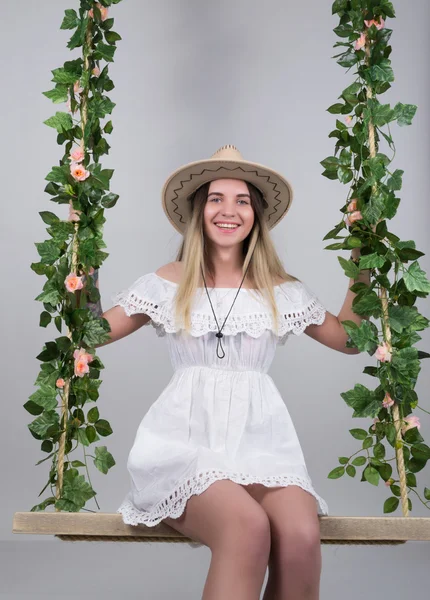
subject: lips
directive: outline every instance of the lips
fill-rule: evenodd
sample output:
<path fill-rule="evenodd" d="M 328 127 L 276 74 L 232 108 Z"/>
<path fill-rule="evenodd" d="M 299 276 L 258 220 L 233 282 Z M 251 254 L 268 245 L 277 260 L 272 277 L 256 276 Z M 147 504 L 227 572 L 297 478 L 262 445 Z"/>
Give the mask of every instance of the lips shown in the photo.
<path fill-rule="evenodd" d="M 241 225 L 237 225 L 234 227 L 220 227 L 216 224 L 214 224 L 215 226 L 220 232 L 225 233 L 233 233 L 237 231 L 240 226 Z"/>

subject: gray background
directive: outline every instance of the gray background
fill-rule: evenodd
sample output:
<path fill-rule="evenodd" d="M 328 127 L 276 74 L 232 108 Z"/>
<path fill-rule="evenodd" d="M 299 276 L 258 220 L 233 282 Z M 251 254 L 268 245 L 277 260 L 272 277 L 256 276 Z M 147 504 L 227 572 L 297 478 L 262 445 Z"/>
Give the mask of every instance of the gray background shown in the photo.
<path fill-rule="evenodd" d="M 110 74 L 117 86 L 109 95 L 116 104 L 112 117 L 115 129 L 108 141 L 113 149 L 102 160 L 103 167 L 116 169 L 110 188 L 121 196 L 116 208 L 106 212 L 105 239 L 110 256 L 102 267 L 100 281 L 104 311 L 110 307 L 112 295 L 142 275 L 174 259 L 181 238 L 163 215 L 159 191 L 169 173 L 182 164 L 207 157 L 226 142 L 236 145 L 247 159 L 272 166 L 291 180 L 295 193 L 292 209 L 272 234 L 286 269 L 308 283 L 331 313 L 339 313 L 349 284 L 335 256 L 350 254 L 325 251 L 323 237 L 338 220 L 348 187 L 322 177 L 319 161 L 334 153 L 334 140 L 327 137 L 337 118 L 325 110 L 354 79 L 330 57 L 339 52 L 333 30 L 339 19 L 331 14 L 331 1 L 300 2 L 268 0 L 264 3 L 240 0 L 216 2 L 178 1 L 139 2 L 130 0 L 110 9 L 122 38 Z M 80 54 L 65 47 L 72 32 L 59 30 L 65 8 L 78 8 L 78 1 L 3 2 L 1 27 L 3 143 L 1 147 L 3 201 L 2 236 L 2 379 L 3 383 L 0 467 L 2 475 L 0 526 L 0 597 L 5 598 L 76 598 L 78 594 L 94 598 L 172 598 L 200 598 L 210 560 L 208 548 L 196 551 L 182 544 L 65 544 L 52 537 L 12 535 L 12 513 L 27 510 L 36 503 L 47 478 L 47 463 L 35 468 L 35 463 L 44 456 L 26 428 L 32 417 L 22 407 L 32 392 L 40 363 L 35 359 L 45 342 L 59 335 L 54 326 L 45 330 L 38 326 L 42 303 L 34 301 L 46 278 L 36 276 L 28 265 L 39 260 L 34 243 L 50 238 L 37 212 L 47 209 L 66 219 L 67 207 L 50 203 L 43 179 L 62 154 L 54 131 L 42 122 L 66 105 L 54 105 L 41 93 L 52 88 L 50 71 Z M 284 397 L 296 427 L 315 488 L 328 503 L 331 515 L 380 516 L 387 491 L 383 485 L 375 487 L 355 479 L 328 480 L 327 475 L 338 463 L 338 456 L 350 455 L 360 447 L 347 430 L 370 425 L 368 419 L 351 419 L 352 412 L 339 395 L 359 382 L 372 387 L 374 382 L 361 371 L 375 360 L 366 355 L 350 356 L 335 352 L 303 335 L 292 339 L 279 350 L 270 372 Z M 428 32 L 430 7 L 425 0 L 394 2 L 398 18 L 387 23 L 394 29 L 392 61 L 396 79 L 393 89 L 379 98 L 385 103 L 414 103 L 419 107 L 412 127 L 390 127 L 398 151 L 392 167 L 405 170 L 399 215 L 387 226 L 404 240 L 413 239 L 425 254 L 420 267 L 429 272 L 429 110 Z M 171 377 L 166 345 L 150 326 L 98 352 L 106 367 L 99 402 L 103 416 L 113 424 L 114 434 L 105 440 L 118 465 L 105 477 L 93 467 L 91 474 L 102 512 L 115 512 L 128 488 L 127 457 L 139 422 Z M 428 590 L 429 543 L 412 542 L 397 547 L 323 546 L 322 599 L 376 597 L 383 594 L 395 600 Z M 428 410 L 429 367 L 425 360 L 416 390 L 424 407 Z M 429 416 L 418 409 L 425 441 L 429 443 Z M 430 516 L 414 495 L 412 516 Z M 428 468 L 418 474 L 420 493 L 430 480 Z M 428 329 L 417 347 L 429 351 Z M 418 309 L 429 317 L 429 303 L 420 299 Z"/>

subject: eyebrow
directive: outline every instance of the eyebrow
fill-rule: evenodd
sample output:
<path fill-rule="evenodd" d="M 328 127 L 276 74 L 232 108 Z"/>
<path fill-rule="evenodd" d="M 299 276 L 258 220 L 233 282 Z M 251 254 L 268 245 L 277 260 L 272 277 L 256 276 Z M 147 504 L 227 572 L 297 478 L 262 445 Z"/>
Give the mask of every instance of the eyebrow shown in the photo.
<path fill-rule="evenodd" d="M 241 193 L 243 194 L 237 194 L 236 197 L 248 197 L 250 200 L 250 195 L 245 193 Z M 221 196 L 225 196 L 224 195 L 223 193 L 216 192 L 212 192 L 208 194 L 208 197 L 213 194 Z"/>

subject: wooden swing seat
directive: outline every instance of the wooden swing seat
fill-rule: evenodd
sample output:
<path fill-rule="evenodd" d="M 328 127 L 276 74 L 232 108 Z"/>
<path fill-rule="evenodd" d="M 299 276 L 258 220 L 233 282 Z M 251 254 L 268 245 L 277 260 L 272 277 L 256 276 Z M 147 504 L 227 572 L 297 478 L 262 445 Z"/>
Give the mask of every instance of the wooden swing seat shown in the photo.
<path fill-rule="evenodd" d="M 64 541 L 106 541 L 129 542 L 194 542 L 189 538 L 184 536 L 164 523 L 151 527 L 143 525 L 134 526 L 124 524 L 121 515 L 116 513 L 97 513 L 39 512 L 15 512 L 13 520 L 13 533 L 22 534 L 52 535 Z M 321 544 L 372 544 L 389 545 L 406 543 L 408 541 L 430 541 L 430 518 L 412 517 L 359 517 L 337 516 L 320 516 Z"/>

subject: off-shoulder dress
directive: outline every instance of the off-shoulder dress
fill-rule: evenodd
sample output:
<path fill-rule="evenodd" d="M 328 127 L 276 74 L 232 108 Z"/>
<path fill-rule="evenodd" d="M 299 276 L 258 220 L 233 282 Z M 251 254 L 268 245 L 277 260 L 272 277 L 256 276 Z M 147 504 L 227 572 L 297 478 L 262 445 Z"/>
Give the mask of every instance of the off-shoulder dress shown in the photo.
<path fill-rule="evenodd" d="M 173 302 L 177 284 L 151 272 L 140 277 L 130 286 L 112 296 L 113 305 L 121 305 L 128 316 L 138 313 L 146 313 L 157 334 L 166 338 L 173 374 L 168 384 L 150 406 L 139 425 L 127 462 L 131 487 L 117 511 L 127 524 L 154 526 L 167 517 L 177 518 L 183 513 L 188 499 L 194 494 L 201 495 L 215 480 L 228 479 L 239 484 L 259 483 L 269 487 L 297 485 L 315 497 L 319 514 L 328 515 L 327 504 L 314 489 L 295 428 L 287 407 L 268 371 L 278 345 L 284 345 L 289 336 L 301 334 L 309 324 L 323 324 L 326 310 L 308 286 L 301 281 L 288 281 L 274 287 L 275 298 L 280 315 L 278 333 L 274 328 L 271 312 L 265 300 L 254 290 L 241 288 L 223 330 L 222 341 L 225 357 L 218 358 L 216 350 L 218 339 L 215 334 L 218 330 L 205 289 L 200 287 L 193 305 L 191 333 L 175 328 Z M 237 292 L 237 288 L 207 288 L 220 327 L 223 323 Z M 189 546 L 200 547 L 200 543 L 192 542 Z"/>

